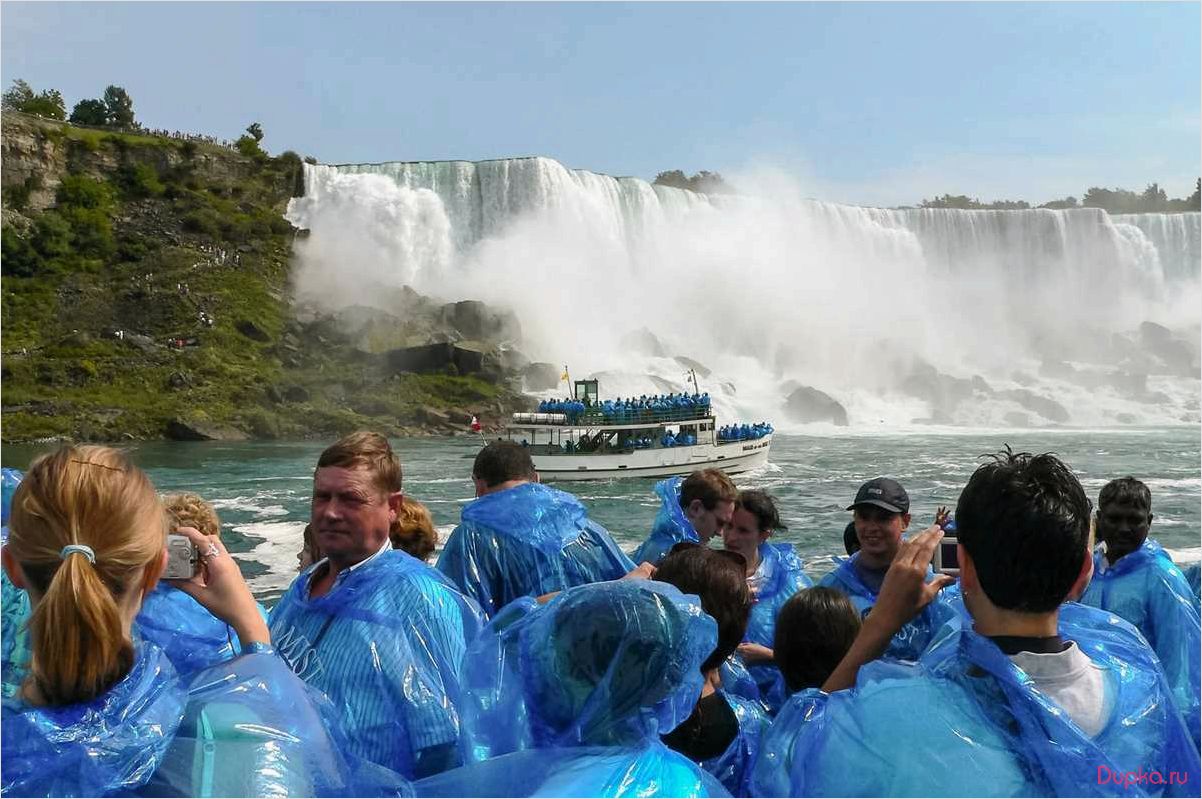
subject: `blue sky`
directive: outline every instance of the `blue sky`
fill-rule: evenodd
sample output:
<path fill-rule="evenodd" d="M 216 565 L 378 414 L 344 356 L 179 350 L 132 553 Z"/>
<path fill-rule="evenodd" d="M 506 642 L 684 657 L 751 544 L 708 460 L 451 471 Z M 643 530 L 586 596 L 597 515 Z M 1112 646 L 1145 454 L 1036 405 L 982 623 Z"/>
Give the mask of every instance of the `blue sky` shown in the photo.
<path fill-rule="evenodd" d="M 1196 3 L 1007 3 L 621 4 L 29 3 L 5 1 L 0 8 L 0 78 L 61 90 L 70 105 L 115 83 L 128 89 L 143 124 L 234 137 L 253 119 L 262 122 L 269 151 L 292 149 L 330 163 L 546 155 L 573 167 L 648 178 L 669 168 L 737 173 L 770 165 L 790 173 L 812 197 L 864 204 L 904 204 L 944 192 L 1045 201 L 1099 185 L 1138 188 L 1155 179 L 1173 196 L 1187 196 L 1200 169 L 1200 6 Z"/>

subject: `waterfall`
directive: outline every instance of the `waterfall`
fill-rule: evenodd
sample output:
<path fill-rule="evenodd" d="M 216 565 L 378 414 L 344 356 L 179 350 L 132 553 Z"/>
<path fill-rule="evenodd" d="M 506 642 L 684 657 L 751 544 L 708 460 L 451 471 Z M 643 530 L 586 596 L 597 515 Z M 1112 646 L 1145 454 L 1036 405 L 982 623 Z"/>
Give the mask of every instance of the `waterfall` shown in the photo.
<path fill-rule="evenodd" d="M 1197 423 L 1198 382 L 1176 355 L 1152 352 L 1138 330 L 1149 321 L 1183 332 L 1196 351 L 1200 214 L 1110 216 L 1098 209 L 999 211 L 862 208 L 807 199 L 796 189 L 745 187 L 739 195 L 708 195 L 567 168 L 550 158 L 305 167 L 306 194 L 289 204 L 288 219 L 311 234 L 298 244 L 297 294 L 329 302 L 371 304 L 372 285 L 405 285 L 447 300 L 475 298 L 513 308 L 523 324 L 523 348 L 531 357 L 603 372 L 631 391 L 652 377 L 679 383 L 679 367 L 671 359 L 633 351 L 621 339 L 631 331 L 647 327 L 671 354 L 696 358 L 733 383 L 726 400 L 741 412 L 777 417 L 789 384 L 814 385 L 845 403 L 854 424 L 906 424 L 925 417 L 959 425 L 1046 424 L 1050 419 L 1020 402 L 1024 391 L 1057 398 L 1076 425 Z M 913 375 L 932 371 L 951 379 L 980 378 L 989 391 L 950 405 L 914 389 Z"/>

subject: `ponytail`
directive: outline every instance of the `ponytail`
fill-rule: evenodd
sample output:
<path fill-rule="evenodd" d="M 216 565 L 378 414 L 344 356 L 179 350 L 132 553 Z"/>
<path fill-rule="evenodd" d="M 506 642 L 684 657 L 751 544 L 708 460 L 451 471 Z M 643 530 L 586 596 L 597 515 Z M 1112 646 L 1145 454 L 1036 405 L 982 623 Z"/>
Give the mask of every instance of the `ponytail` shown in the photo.
<path fill-rule="evenodd" d="M 42 599 L 34 609 L 30 619 L 32 650 L 35 654 L 30 673 L 41 699 L 48 705 L 67 705 L 89 700 L 101 694 L 127 674 L 135 661 L 132 644 L 123 631 L 121 616 L 114 594 L 102 581 L 95 567 L 82 554 L 68 554 L 51 578 Z"/>
<path fill-rule="evenodd" d="M 165 516 L 150 479 L 114 449 L 89 446 L 66 447 L 35 461 L 14 495 L 8 545 L 32 589 L 42 595 L 30 616 L 32 694 L 41 702 L 55 707 L 87 701 L 102 694 L 131 670 L 136 655 L 119 606 L 128 592 L 155 581 L 165 541 Z"/>

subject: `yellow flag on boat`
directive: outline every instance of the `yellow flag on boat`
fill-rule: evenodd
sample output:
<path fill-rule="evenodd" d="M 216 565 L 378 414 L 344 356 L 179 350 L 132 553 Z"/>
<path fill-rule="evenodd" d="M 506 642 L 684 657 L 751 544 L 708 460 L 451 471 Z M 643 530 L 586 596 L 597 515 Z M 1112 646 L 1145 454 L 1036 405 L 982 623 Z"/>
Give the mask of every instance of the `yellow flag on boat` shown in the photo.
<path fill-rule="evenodd" d="M 561 381 L 568 381 L 570 380 L 567 366 L 565 364 L 564 370 L 560 378 Z"/>

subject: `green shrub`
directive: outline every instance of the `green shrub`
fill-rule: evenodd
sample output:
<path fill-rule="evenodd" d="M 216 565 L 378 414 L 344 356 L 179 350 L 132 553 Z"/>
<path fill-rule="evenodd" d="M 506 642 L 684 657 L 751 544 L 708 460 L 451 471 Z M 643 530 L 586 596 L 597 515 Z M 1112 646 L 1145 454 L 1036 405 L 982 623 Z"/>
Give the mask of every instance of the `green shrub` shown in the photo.
<path fill-rule="evenodd" d="M 41 257 L 28 239 L 9 226 L 5 226 L 0 237 L 0 273 L 6 276 L 28 277 L 38 273 L 41 262 Z"/>
<path fill-rule="evenodd" d="M 63 178 L 56 196 L 57 203 L 61 206 L 72 206 L 91 209 L 108 209 L 113 203 L 113 192 L 107 184 L 82 175 L 70 174 Z"/>
<path fill-rule="evenodd" d="M 215 211 L 208 208 L 202 208 L 187 213 L 183 216 L 182 223 L 183 227 L 186 231 L 216 236 L 222 232 L 222 217 Z"/>
<path fill-rule="evenodd" d="M 158 172 L 152 165 L 144 163 L 123 166 L 118 174 L 118 181 L 126 196 L 138 198 L 155 197 L 163 195 L 166 189 L 165 185 L 160 179 Z"/>

